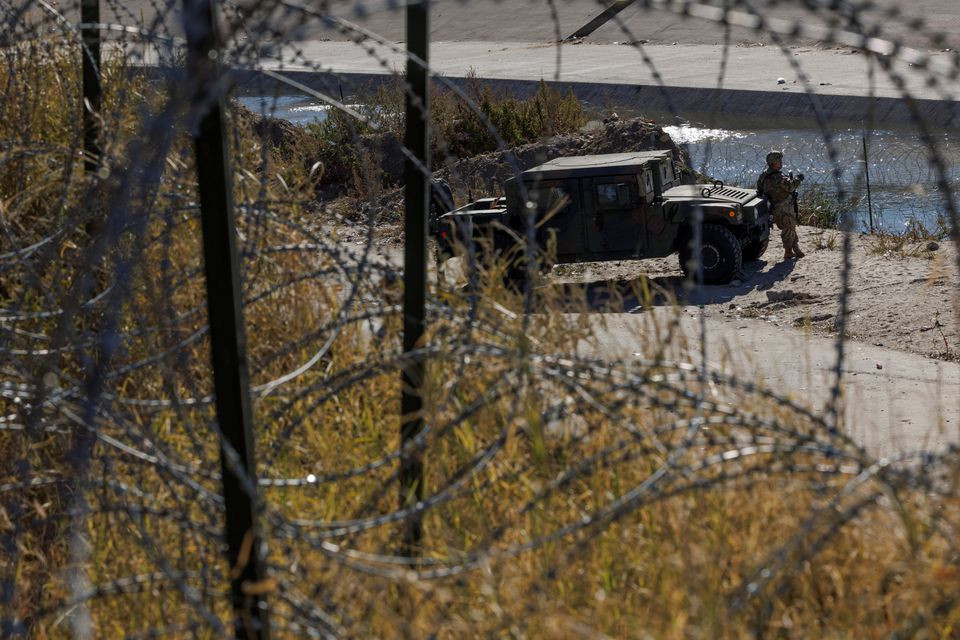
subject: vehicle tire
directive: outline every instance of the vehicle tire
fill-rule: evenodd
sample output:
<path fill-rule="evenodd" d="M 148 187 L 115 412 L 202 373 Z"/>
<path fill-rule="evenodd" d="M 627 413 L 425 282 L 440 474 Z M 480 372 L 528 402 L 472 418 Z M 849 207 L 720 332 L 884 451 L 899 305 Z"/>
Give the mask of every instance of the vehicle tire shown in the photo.
<path fill-rule="evenodd" d="M 741 270 L 743 259 L 743 252 L 738 238 L 728 229 L 722 226 L 713 224 L 703 224 L 702 229 L 702 245 L 701 258 L 703 265 L 703 276 L 705 284 L 722 284 L 730 282 Z M 680 265 L 684 275 L 688 277 L 696 275 L 693 257 L 692 235 L 682 241 L 679 254 Z"/>
<path fill-rule="evenodd" d="M 768 226 L 763 234 L 759 239 L 753 238 L 742 250 L 744 262 L 751 262 L 759 260 L 764 254 L 768 248 L 770 237 L 770 229 Z"/>

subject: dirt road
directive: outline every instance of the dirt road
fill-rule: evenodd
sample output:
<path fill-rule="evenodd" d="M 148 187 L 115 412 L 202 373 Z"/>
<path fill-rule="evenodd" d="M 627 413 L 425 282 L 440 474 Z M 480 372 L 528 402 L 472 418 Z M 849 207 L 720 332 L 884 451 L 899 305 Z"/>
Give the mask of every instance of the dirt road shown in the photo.
<path fill-rule="evenodd" d="M 775 236 L 763 260 L 745 265 L 743 279 L 721 286 L 707 286 L 700 292 L 685 291 L 676 256 L 650 260 L 558 265 L 548 276 L 544 287 L 560 290 L 571 284 L 584 287 L 596 320 L 596 341 L 583 347 L 588 354 L 629 362 L 641 348 L 645 320 L 655 313 L 662 327 L 674 317 L 692 350 L 691 363 L 699 365 L 700 307 L 706 320 L 707 362 L 712 368 L 764 386 L 820 414 L 826 406 L 836 379 L 837 318 L 842 287 L 843 241 L 841 233 L 800 226 L 799 235 L 807 256 L 799 261 L 780 262 L 780 240 Z M 845 432 L 877 455 L 960 444 L 960 278 L 956 265 L 956 249 L 948 242 L 907 244 L 897 249 L 875 236 L 851 234 L 847 333 L 842 382 Z M 397 234 L 378 230 L 384 237 L 376 251 L 399 265 L 401 257 Z M 655 292 L 652 308 L 641 303 L 638 284 L 644 276 Z M 455 261 L 447 268 L 448 278 L 457 278 Z"/>
<path fill-rule="evenodd" d="M 743 280 L 724 286 L 706 287 L 701 294 L 684 291 L 675 257 L 659 260 L 560 266 L 552 273 L 553 287 L 567 282 L 588 282 L 588 293 L 598 309 L 609 304 L 611 287 L 623 295 L 622 308 L 607 309 L 594 351 L 606 357 L 629 360 L 638 348 L 643 314 L 680 315 L 680 327 L 693 344 L 699 344 L 701 303 L 706 320 L 708 363 L 788 395 L 817 412 L 825 407 L 835 380 L 837 323 L 842 269 L 841 234 L 801 227 L 801 242 L 809 254 L 802 261 L 776 262 L 780 242 L 774 237 L 765 261 L 747 264 Z M 865 446 L 877 454 L 960 443 L 960 341 L 956 313 L 960 283 L 955 265 L 955 249 L 944 245 L 930 251 L 925 242 L 905 247 L 899 252 L 881 253 L 885 246 L 875 237 L 852 234 L 848 334 L 843 381 L 846 430 Z M 631 292 L 632 283 L 645 274 L 660 292 L 655 309 L 645 309 Z M 678 308 L 666 304 L 673 295 L 681 300 Z"/>
<path fill-rule="evenodd" d="M 808 255 L 800 261 L 779 262 L 779 238 L 773 238 L 764 260 L 745 265 L 743 279 L 724 286 L 707 286 L 701 292 L 685 290 L 676 258 L 555 266 L 544 287 L 560 290 L 571 284 L 584 285 L 596 318 L 596 341 L 583 346 L 586 353 L 616 360 L 634 360 L 650 327 L 645 322 L 654 314 L 662 327 L 674 317 L 693 354 L 686 354 L 698 366 L 702 308 L 706 327 L 707 361 L 711 368 L 760 384 L 820 414 L 828 404 L 836 379 L 838 314 L 842 287 L 843 241 L 841 233 L 800 226 L 801 243 Z M 953 247 L 947 243 L 928 246 L 927 242 L 907 244 L 897 249 L 874 236 L 851 234 L 851 269 L 849 273 L 849 310 L 842 379 L 843 424 L 847 433 L 873 453 L 879 455 L 960 444 L 960 332 L 957 324 L 960 285 Z M 645 276 L 655 293 L 652 306 L 641 304 L 638 284 Z"/>
<path fill-rule="evenodd" d="M 960 365 L 944 362 L 852 340 L 847 342 L 842 383 L 845 431 L 872 453 L 879 455 L 922 449 L 940 449 L 960 442 Z M 749 319 L 710 318 L 707 325 L 707 360 L 713 370 L 727 372 L 791 398 L 798 404 L 821 414 L 827 406 L 835 380 L 836 344 L 834 339 Z M 604 326 L 598 330 L 597 354 L 610 358 L 630 360 L 638 346 L 642 319 L 635 315 L 623 314 L 605 317 Z M 680 328 L 693 344 L 699 344 L 699 310 L 695 307 L 683 307 L 678 310 L 660 308 L 654 312 L 666 316 L 680 313 Z"/>

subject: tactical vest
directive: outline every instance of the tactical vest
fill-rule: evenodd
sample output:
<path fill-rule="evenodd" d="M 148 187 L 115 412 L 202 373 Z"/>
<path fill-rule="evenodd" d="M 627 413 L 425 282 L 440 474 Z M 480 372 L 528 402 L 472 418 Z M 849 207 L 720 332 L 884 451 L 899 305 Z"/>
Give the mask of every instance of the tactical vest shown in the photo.
<path fill-rule="evenodd" d="M 768 168 L 759 176 L 756 187 L 757 192 L 760 197 L 767 197 L 763 189 L 763 185 L 766 179 L 770 176 L 774 174 L 781 173 L 781 171 L 775 170 Z"/>

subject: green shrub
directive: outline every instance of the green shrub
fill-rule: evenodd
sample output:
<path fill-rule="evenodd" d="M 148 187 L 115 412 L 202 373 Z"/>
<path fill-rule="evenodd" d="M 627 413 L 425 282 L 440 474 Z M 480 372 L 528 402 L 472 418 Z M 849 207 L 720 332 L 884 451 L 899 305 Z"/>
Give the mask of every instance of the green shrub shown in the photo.
<path fill-rule="evenodd" d="M 799 191 L 799 197 L 800 223 L 824 229 L 839 229 L 844 227 L 846 217 L 853 212 L 860 203 L 862 197 L 853 195 L 840 200 L 836 194 L 831 192 L 819 185 L 812 185 Z"/>

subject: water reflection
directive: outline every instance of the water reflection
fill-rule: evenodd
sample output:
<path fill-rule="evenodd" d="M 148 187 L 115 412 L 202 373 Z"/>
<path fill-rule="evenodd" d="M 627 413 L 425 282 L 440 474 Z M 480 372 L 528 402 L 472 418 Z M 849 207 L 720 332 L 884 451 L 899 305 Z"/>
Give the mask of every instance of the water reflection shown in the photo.
<path fill-rule="evenodd" d="M 303 95 L 289 96 L 267 97 L 247 96 L 237 97 L 237 101 L 246 108 L 256 113 L 284 119 L 296 124 L 303 126 L 326 119 L 330 106 L 324 103 L 318 102 L 314 97 Z"/>
<path fill-rule="evenodd" d="M 818 188 L 827 198 L 839 198 L 841 194 L 851 205 L 855 226 L 865 230 L 868 226 L 867 180 L 869 180 L 875 227 L 892 231 L 905 227 L 916 219 L 932 230 L 946 211 L 938 184 L 938 176 L 930 160 L 932 154 L 917 134 L 901 131 L 876 130 L 869 132 L 851 129 L 832 131 L 829 146 L 819 131 L 808 129 L 788 129 L 747 131 L 717 129 L 686 125 L 664 127 L 675 141 L 687 148 L 693 167 L 702 173 L 732 184 L 751 186 L 764 167 L 766 154 L 773 149 L 785 151 L 784 170 L 805 173 L 804 189 Z M 947 168 L 946 180 L 952 189 L 960 186 L 960 144 L 943 132 L 934 138 L 936 149 Z"/>

